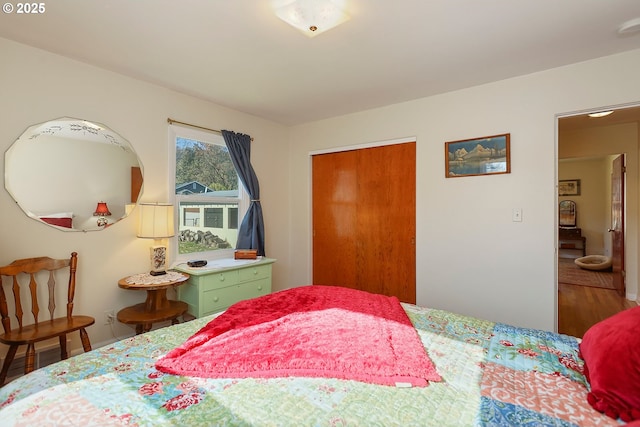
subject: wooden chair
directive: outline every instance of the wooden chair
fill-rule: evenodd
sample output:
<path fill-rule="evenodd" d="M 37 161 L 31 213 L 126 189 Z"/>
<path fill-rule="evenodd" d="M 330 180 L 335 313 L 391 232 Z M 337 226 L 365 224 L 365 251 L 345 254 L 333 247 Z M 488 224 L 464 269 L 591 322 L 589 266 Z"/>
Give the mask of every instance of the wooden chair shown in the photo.
<path fill-rule="evenodd" d="M 95 318 L 87 316 L 76 316 L 72 314 L 76 283 L 77 253 L 72 252 L 70 259 L 52 259 L 48 257 L 42 257 L 17 260 L 10 264 L 0 268 L 0 282 L 4 276 L 11 276 L 14 312 L 19 327 L 12 329 L 6 295 L 4 289 L 4 285 L 7 280 L 0 283 L 0 312 L 4 334 L 0 335 L 0 343 L 10 345 L 0 373 L 0 387 L 4 385 L 10 366 L 20 345 L 27 345 L 25 364 L 25 374 L 34 370 L 35 352 L 35 343 L 41 341 L 58 337 L 60 346 L 62 359 L 68 359 L 66 340 L 66 334 L 78 330 L 85 353 L 91 350 L 91 344 L 85 328 L 95 323 Z M 69 273 L 67 295 L 66 316 L 54 318 L 56 278 L 54 272 L 68 269 Z M 23 304 L 20 291 L 21 287 L 18 279 L 20 275 L 29 275 L 28 291 L 30 303 L 34 324 L 23 325 Z M 38 288 L 46 285 L 39 286 L 37 272 L 45 272 L 40 275 L 46 275 L 48 270 L 48 299 L 47 303 L 48 313 L 45 320 L 39 320 L 40 305 L 38 301 Z M 47 291 L 43 291 L 40 295 L 46 295 Z"/>

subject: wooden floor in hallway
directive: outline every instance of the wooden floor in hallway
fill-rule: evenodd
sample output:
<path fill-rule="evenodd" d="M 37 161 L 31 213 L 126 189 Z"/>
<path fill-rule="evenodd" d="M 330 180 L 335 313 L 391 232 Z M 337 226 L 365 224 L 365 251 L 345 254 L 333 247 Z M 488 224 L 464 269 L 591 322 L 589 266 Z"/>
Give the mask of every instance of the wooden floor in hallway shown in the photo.
<path fill-rule="evenodd" d="M 636 303 L 618 295 L 615 290 L 587 286 L 559 283 L 558 290 L 558 333 L 582 337 L 589 327 L 604 319 L 628 308 L 637 307 Z"/>

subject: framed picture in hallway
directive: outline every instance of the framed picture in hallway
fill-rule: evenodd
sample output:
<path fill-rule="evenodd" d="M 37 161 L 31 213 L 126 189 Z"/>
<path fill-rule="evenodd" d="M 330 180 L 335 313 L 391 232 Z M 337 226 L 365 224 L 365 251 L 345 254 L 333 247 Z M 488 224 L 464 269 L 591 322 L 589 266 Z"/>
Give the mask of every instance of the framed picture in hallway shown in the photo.
<path fill-rule="evenodd" d="M 454 141 L 445 143 L 445 169 L 447 178 L 470 176 L 501 174 L 510 173 L 510 134 L 503 134 L 465 140 Z"/>
<path fill-rule="evenodd" d="M 581 184 L 580 179 L 574 179 L 570 180 L 560 180 L 558 186 L 558 196 L 573 196 L 580 195 L 581 189 Z"/>

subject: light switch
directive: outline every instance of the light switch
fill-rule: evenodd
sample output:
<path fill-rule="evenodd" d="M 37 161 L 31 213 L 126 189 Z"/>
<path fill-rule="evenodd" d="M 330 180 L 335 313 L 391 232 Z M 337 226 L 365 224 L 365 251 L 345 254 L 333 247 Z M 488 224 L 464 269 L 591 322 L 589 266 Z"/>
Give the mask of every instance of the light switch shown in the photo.
<path fill-rule="evenodd" d="M 514 208 L 512 211 L 512 221 L 515 222 L 522 222 L 522 209 L 520 208 Z"/>

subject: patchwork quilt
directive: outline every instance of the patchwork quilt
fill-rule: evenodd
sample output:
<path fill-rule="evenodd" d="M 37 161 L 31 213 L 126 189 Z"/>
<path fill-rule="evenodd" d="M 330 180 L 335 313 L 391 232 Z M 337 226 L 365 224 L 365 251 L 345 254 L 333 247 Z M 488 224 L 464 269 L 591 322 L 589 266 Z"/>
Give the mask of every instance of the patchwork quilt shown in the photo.
<path fill-rule="evenodd" d="M 578 355 L 578 342 L 576 338 L 538 330 L 518 328 L 433 309 L 402 303 L 442 381 L 429 383 L 427 387 L 396 387 L 343 379 L 290 377 L 278 378 L 205 378 L 166 374 L 155 369 L 156 362 L 206 325 L 213 318 L 207 317 L 129 338 L 38 370 L 0 388 L 0 425 L 6 426 L 367 426 L 612 426 L 620 423 L 596 411 L 587 403 L 588 384 L 583 373 L 583 362 Z"/>

